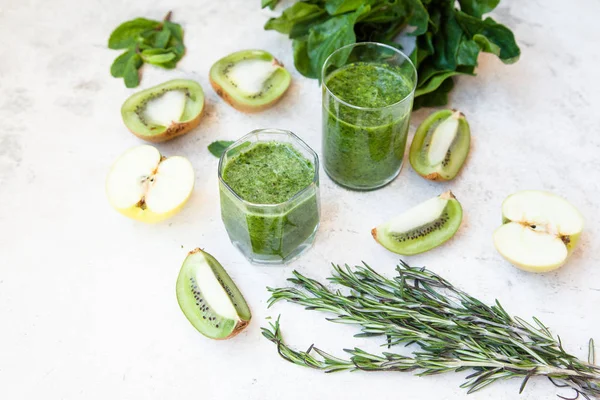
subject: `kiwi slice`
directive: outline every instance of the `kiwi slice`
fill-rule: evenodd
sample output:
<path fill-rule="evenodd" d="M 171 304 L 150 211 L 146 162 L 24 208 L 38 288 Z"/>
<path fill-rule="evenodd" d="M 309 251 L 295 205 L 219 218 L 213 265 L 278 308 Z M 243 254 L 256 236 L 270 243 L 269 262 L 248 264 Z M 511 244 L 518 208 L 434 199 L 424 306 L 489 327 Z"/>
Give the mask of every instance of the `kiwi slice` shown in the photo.
<path fill-rule="evenodd" d="M 372 234 L 376 241 L 392 252 L 404 255 L 415 255 L 433 249 L 450 239 L 457 232 L 462 220 L 462 207 L 452 192 L 448 191 L 424 202 L 395 217 L 372 230 Z"/>
<path fill-rule="evenodd" d="M 122 106 L 121 112 L 124 123 L 131 132 L 140 138 L 153 143 L 163 142 L 184 134 L 198 126 L 204 109 L 204 93 L 202 88 L 196 81 L 181 79 L 175 79 L 136 93 L 129 97 Z"/>
<path fill-rule="evenodd" d="M 199 332 L 212 339 L 228 339 L 238 334 L 248 325 L 251 318 L 251 312 L 246 302 L 238 288 L 221 265 L 214 257 L 200 249 L 195 249 L 189 253 L 183 264 L 177 280 L 176 292 L 179 305 L 186 317 Z"/>
<path fill-rule="evenodd" d="M 409 159 L 414 170 L 426 179 L 447 181 L 453 179 L 459 172 L 468 154 L 470 146 L 470 129 L 465 117 L 460 111 L 442 110 L 432 114 L 418 127 L 410 148 Z"/>
<path fill-rule="evenodd" d="M 260 111 L 270 107 L 285 93 L 291 83 L 291 75 L 274 56 L 263 50 L 246 50 L 233 53 L 219 60 L 211 67 L 209 75 L 211 85 L 218 95 L 235 108 L 244 112 L 251 112 Z"/>

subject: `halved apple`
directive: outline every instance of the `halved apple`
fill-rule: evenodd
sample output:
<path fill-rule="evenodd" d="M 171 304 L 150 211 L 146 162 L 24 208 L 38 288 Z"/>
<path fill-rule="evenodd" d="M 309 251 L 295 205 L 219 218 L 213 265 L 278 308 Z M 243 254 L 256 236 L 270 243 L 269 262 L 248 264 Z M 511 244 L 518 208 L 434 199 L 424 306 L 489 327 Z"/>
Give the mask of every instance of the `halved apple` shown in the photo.
<path fill-rule="evenodd" d="M 534 272 L 546 272 L 562 267 L 577 244 L 584 226 L 583 217 L 576 208 L 563 198 L 547 192 L 530 190 L 516 193 L 508 197 L 502 204 L 503 222 L 505 223 L 494 232 L 494 244 L 499 253 L 515 266 L 524 270 Z"/>
<path fill-rule="evenodd" d="M 148 145 L 143 145 L 130 149 L 120 156 L 111 168 L 106 181 L 106 190 L 108 199 L 111 205 L 122 214 L 131 218 L 144 222 L 152 223 L 164 220 L 172 216 L 182 209 L 192 192 L 194 184 L 194 173 L 192 165 L 186 158 L 179 156 L 164 158 L 155 147 Z"/>

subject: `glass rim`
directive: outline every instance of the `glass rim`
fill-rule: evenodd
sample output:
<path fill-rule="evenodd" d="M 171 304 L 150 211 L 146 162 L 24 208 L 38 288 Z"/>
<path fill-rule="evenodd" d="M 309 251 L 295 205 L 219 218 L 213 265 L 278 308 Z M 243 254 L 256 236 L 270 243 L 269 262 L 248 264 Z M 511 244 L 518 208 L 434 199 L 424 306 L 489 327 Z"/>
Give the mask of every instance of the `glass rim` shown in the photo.
<path fill-rule="evenodd" d="M 234 195 L 236 199 L 247 205 L 254 207 L 267 208 L 275 208 L 283 206 L 293 202 L 299 198 L 313 186 L 318 186 L 319 174 L 319 161 L 317 153 L 298 136 L 292 132 L 288 130 L 273 128 L 264 128 L 262 129 L 256 129 L 246 134 L 226 148 L 221 155 L 218 166 L 218 179 L 228 190 L 228 191 Z M 290 136 L 299 143 L 301 147 L 308 151 L 313 158 L 314 170 L 314 175 L 312 180 L 310 183 L 287 200 L 283 202 L 270 204 L 256 203 L 246 200 L 239 196 L 236 191 L 231 188 L 225 181 L 222 176 L 222 171 L 224 167 L 224 159 L 228 151 L 235 146 L 247 141 L 247 138 L 251 136 L 261 134 L 284 134 Z"/>
<path fill-rule="evenodd" d="M 387 109 L 387 108 L 397 106 L 410 98 L 414 98 L 414 93 L 415 93 L 418 81 L 418 73 L 414 64 L 406 54 L 394 47 L 389 45 L 377 42 L 359 42 L 355 43 L 349 44 L 339 48 L 330 54 L 326 59 L 321 70 L 321 80 L 322 84 L 329 94 L 338 102 L 348 107 L 364 111 L 377 111 Z M 343 100 L 332 92 L 327 85 L 325 79 L 325 68 L 332 57 L 339 52 L 350 47 L 356 47 L 364 45 L 372 45 L 389 49 L 400 55 L 411 65 L 414 72 L 414 82 L 413 87 L 410 93 L 400 100 L 392 104 L 380 107 L 363 107 L 351 104 Z"/>

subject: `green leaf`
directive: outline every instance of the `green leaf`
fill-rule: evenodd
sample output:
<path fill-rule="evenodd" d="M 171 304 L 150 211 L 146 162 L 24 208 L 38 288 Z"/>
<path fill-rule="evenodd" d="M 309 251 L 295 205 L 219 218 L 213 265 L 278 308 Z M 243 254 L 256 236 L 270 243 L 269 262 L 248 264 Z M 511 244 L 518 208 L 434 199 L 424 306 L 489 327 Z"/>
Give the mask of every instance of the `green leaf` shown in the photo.
<path fill-rule="evenodd" d="M 184 32 L 180 24 L 174 23 L 169 21 L 165 21 L 164 23 L 164 27 L 168 29 L 173 37 L 179 42 L 183 42 L 183 36 Z"/>
<path fill-rule="evenodd" d="M 479 18 L 483 15 L 493 10 L 499 4 L 500 0 L 458 0 L 460 7 L 463 12 L 475 17 Z"/>
<path fill-rule="evenodd" d="M 326 21 L 311 28 L 308 38 L 307 47 L 308 54 L 312 71 L 318 76 L 325 61 L 330 54 L 336 50 L 346 45 L 356 43 L 356 37 L 354 31 L 354 24 L 359 16 L 368 11 L 369 7 L 363 6 L 355 12 L 334 17 Z"/>
<path fill-rule="evenodd" d="M 413 105 L 413 111 L 423 107 L 432 107 L 443 106 L 448 103 L 448 93 L 452 90 L 454 86 L 454 82 L 452 78 L 447 79 L 435 90 L 426 94 L 415 97 Z"/>
<path fill-rule="evenodd" d="M 157 48 L 165 48 L 168 44 L 171 37 L 171 33 L 170 30 L 163 28 L 156 36 L 154 40 L 154 47 Z"/>
<path fill-rule="evenodd" d="M 463 36 L 463 32 L 456 18 L 456 15 L 452 1 L 443 8 L 439 10 L 439 18 L 438 33 L 434 35 L 432 40 L 434 49 L 433 61 L 437 69 L 454 70 L 457 66 L 457 58 L 459 45 Z"/>
<path fill-rule="evenodd" d="M 476 66 L 479 53 L 481 49 L 480 45 L 474 40 L 470 40 L 463 37 L 463 39 L 459 46 L 457 58 L 457 64 L 462 65 Z"/>
<path fill-rule="evenodd" d="M 484 52 L 488 52 L 493 54 L 497 54 L 502 61 L 507 64 L 516 62 L 520 55 L 520 50 L 515 40 L 514 35 L 506 26 L 496 23 L 493 19 L 488 17 L 484 21 L 460 11 L 456 11 L 456 17 L 458 22 L 468 37 L 472 39 L 478 43 Z"/>
<path fill-rule="evenodd" d="M 312 70 L 310 59 L 308 55 L 307 37 L 302 39 L 294 39 L 293 44 L 294 64 L 297 70 L 304 76 L 310 78 L 318 78 L 319 74 L 318 72 Z"/>
<path fill-rule="evenodd" d="M 108 47 L 111 49 L 122 49 L 132 47 L 137 43 L 138 39 L 143 32 L 154 29 L 160 26 L 160 22 L 146 19 L 144 18 L 138 18 L 133 20 L 125 22 L 118 26 L 111 34 L 108 43 Z"/>
<path fill-rule="evenodd" d="M 274 9 L 279 2 L 281 0 L 261 0 L 261 5 L 263 9 L 267 7 L 268 7 L 272 10 Z"/>
<path fill-rule="evenodd" d="M 144 52 L 142 52 L 142 59 L 146 62 L 151 63 L 149 64 L 160 65 L 166 63 L 176 58 L 176 56 L 173 52 L 168 52 L 164 54 L 148 55 L 144 55 Z"/>
<path fill-rule="evenodd" d="M 126 65 L 130 58 L 136 54 L 134 50 L 130 50 L 123 53 L 118 57 L 116 58 L 111 67 L 111 76 L 118 78 L 123 77 Z"/>
<path fill-rule="evenodd" d="M 439 88 L 445 81 L 453 76 L 461 74 L 461 72 L 455 71 L 447 71 L 432 75 L 428 81 L 427 81 L 415 91 L 415 97 L 422 96 L 428 93 L 433 92 Z"/>
<path fill-rule="evenodd" d="M 133 88 L 139 86 L 139 69 L 143 63 L 142 59 L 139 54 L 134 54 L 128 61 L 125 66 L 123 76 L 125 84 L 127 88 Z"/>
<path fill-rule="evenodd" d="M 330 0 L 325 3 L 325 9 L 329 15 L 337 15 L 356 10 L 366 3 L 364 0 Z"/>
<path fill-rule="evenodd" d="M 326 15 L 325 11 L 320 8 L 319 6 L 302 2 L 298 2 L 285 10 L 279 18 L 272 18 L 268 20 L 264 27 L 265 30 L 274 30 L 284 34 L 290 34 L 296 25 L 309 23 L 322 16 Z M 303 34 L 297 32 L 296 36 L 301 36 L 308 32 L 308 27 L 306 27 Z"/>
<path fill-rule="evenodd" d="M 416 29 L 407 33 L 412 36 L 417 36 L 426 32 L 428 27 L 429 15 L 421 0 L 390 0 L 386 2 L 381 2 L 377 1 L 373 4 L 369 13 L 361 18 L 360 23 L 370 23 L 369 30 L 378 30 L 385 29 L 394 34 L 388 35 L 388 40 L 393 40 L 406 26 L 410 26 Z"/>
<path fill-rule="evenodd" d="M 208 146 L 208 151 L 209 149 L 210 153 L 219 158 L 225 151 L 230 145 L 234 143 L 234 141 L 215 141 Z"/>

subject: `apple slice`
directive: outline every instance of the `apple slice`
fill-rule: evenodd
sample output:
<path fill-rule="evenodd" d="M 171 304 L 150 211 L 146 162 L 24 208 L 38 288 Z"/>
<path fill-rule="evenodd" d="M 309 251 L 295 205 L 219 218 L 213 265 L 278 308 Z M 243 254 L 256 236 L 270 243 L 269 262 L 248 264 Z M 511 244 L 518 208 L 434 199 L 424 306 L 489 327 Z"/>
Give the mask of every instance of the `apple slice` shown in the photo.
<path fill-rule="evenodd" d="M 494 244 L 499 253 L 515 266 L 524 270 L 534 272 L 546 272 L 559 268 L 565 263 L 578 241 L 584 225 L 583 217 L 576 208 L 563 198 L 544 191 L 521 191 L 510 196 L 502 203 L 503 222 L 505 223 L 494 232 Z"/>
<path fill-rule="evenodd" d="M 109 202 L 117 211 L 131 218 L 144 222 L 152 223 L 161 221 L 170 217 L 179 212 L 192 193 L 194 182 L 194 173 L 192 165 L 186 158 L 179 156 L 164 158 L 155 147 L 148 145 L 143 145 L 130 149 L 122 154 L 113 165 L 107 177 L 106 190 Z"/>

